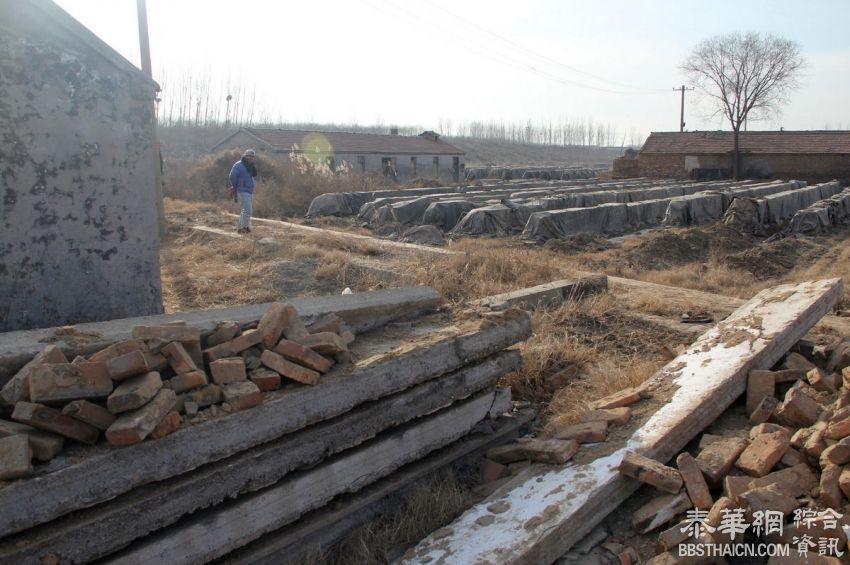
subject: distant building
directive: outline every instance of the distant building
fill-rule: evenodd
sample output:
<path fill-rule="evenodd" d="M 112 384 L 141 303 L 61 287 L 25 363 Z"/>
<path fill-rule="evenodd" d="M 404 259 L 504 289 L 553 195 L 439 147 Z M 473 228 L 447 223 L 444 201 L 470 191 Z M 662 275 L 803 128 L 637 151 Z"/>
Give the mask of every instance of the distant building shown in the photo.
<path fill-rule="evenodd" d="M 153 102 L 156 84 L 50 0 L 4 0 L 0 2 L 0 210 L 0 331 L 12 330 L 162 313 L 160 275 L 156 175 L 159 159 L 154 148 Z"/>
<path fill-rule="evenodd" d="M 430 130 L 416 136 L 398 135 L 398 130 L 393 129 L 389 135 L 341 132 L 326 132 L 276 129 L 242 128 L 212 148 L 212 152 L 235 148 L 242 149 L 249 148 L 287 156 L 291 153 L 302 153 L 324 161 L 334 169 L 344 161 L 356 172 L 387 172 L 390 165 L 396 170 L 400 183 L 419 177 L 458 182 L 464 175 L 464 151 L 440 139 L 440 135 Z"/>
<path fill-rule="evenodd" d="M 740 170 L 743 178 L 792 178 L 811 181 L 821 181 L 836 178 L 845 182 L 850 181 L 850 131 L 751 131 L 740 133 Z M 652 132 L 638 154 L 638 176 L 706 179 L 730 177 L 734 142 L 733 131 L 710 132 Z"/>

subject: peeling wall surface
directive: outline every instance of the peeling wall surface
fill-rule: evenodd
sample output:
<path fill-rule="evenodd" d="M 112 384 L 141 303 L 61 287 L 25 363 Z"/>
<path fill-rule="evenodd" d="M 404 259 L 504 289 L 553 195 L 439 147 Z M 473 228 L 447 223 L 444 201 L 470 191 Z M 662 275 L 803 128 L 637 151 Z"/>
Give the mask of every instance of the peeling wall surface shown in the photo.
<path fill-rule="evenodd" d="M 114 52 L 104 54 L 105 45 L 98 45 L 83 27 L 81 33 L 60 18 L 45 17 L 46 8 L 29 1 L 1 1 L 0 6 L 0 230 L 0 331 L 12 330 L 162 313 L 155 180 L 156 157 L 152 141 L 152 111 L 153 83 L 116 63 Z"/>

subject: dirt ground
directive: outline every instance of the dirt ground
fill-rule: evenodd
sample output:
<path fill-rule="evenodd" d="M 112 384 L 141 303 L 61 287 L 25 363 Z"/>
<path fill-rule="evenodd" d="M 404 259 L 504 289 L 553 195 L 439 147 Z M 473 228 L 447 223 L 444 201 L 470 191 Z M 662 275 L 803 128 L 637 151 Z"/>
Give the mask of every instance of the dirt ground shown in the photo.
<path fill-rule="evenodd" d="M 414 284 L 430 284 L 445 296 L 447 309 L 462 310 L 468 300 L 575 276 L 577 272 L 599 272 L 618 277 L 708 292 L 746 300 L 762 289 L 782 283 L 830 277 L 850 278 L 850 228 L 817 238 L 770 239 L 740 232 L 721 224 L 659 230 L 610 240 L 599 236 L 582 235 L 542 246 L 526 243 L 517 238 L 467 238 L 450 242 L 446 249 L 457 253 L 449 255 L 399 248 L 379 242 L 306 232 L 254 221 L 251 235 L 236 236 L 233 210 L 223 206 L 167 200 L 168 231 L 161 252 L 164 303 L 168 312 L 288 299 L 350 290 L 357 292 Z M 512 387 L 515 399 L 532 401 L 541 415 L 539 428 L 577 420 L 590 401 L 643 382 L 680 350 L 734 309 L 727 300 L 701 299 L 656 290 L 610 285 L 610 292 L 533 314 L 534 336 L 522 345 L 523 366 L 503 380 Z M 388 546 L 411 543 L 435 527 L 434 521 L 386 532 L 394 520 L 384 520 L 360 531 L 340 546 L 356 553 L 355 563 L 383 563 Z M 443 484 L 448 500 L 439 515 L 446 523 L 463 510 L 471 498 L 457 490 L 475 486 L 468 480 Z M 643 557 L 653 554 L 647 540 L 630 538 L 619 513 L 606 522 L 609 531 L 635 545 Z M 350 219 L 323 219 L 310 224 L 343 233 L 371 234 Z M 339 548 L 327 556 L 311 556 L 311 563 L 340 562 Z M 416 497 L 400 504 L 410 515 L 422 515 Z M 681 324 L 683 314 L 705 314 L 707 323 Z M 850 309 L 850 300 L 846 293 L 839 312 Z M 816 335 L 826 342 L 836 336 L 828 332 Z"/>

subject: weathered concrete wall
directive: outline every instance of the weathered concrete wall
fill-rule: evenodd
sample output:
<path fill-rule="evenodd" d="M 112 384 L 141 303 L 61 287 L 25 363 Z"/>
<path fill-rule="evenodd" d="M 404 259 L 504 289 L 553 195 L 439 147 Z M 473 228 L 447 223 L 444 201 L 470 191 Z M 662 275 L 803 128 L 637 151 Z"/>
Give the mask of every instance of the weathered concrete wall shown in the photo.
<path fill-rule="evenodd" d="M 155 176 L 157 157 L 153 149 L 151 103 L 154 86 L 139 73 L 121 66 L 129 64 L 73 21 L 50 15 L 58 9 L 40 0 L 0 3 L 0 195 L 0 331 L 161 313 L 161 298 Z"/>
<path fill-rule="evenodd" d="M 354 172 L 366 172 L 383 172 L 383 158 L 390 158 L 395 159 L 397 173 L 400 182 L 405 182 L 414 178 L 432 178 L 450 182 L 455 180 L 453 172 L 454 164 L 452 155 L 442 155 L 422 154 L 418 155 L 400 154 L 334 153 L 332 157 L 334 166 L 339 166 L 345 160 Z M 240 132 L 216 148 L 218 151 L 232 149 L 238 149 L 242 150 L 250 148 L 261 151 L 267 151 L 269 146 L 244 132 Z M 465 167 L 463 155 L 458 155 L 458 179 L 463 178 Z M 282 159 L 288 159 L 288 152 L 270 153 L 270 155 Z"/>

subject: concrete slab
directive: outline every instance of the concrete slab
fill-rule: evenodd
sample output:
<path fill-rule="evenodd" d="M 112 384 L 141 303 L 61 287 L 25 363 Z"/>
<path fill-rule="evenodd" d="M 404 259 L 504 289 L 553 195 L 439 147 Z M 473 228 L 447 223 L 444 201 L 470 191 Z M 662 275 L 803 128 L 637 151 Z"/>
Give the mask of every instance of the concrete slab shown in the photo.
<path fill-rule="evenodd" d="M 59 332 L 60 328 L 54 328 L 0 333 L 0 386 L 4 383 L 48 343 L 58 345 L 70 358 L 100 350 L 114 342 L 130 338 L 132 328 L 137 325 L 158 326 L 177 320 L 184 320 L 187 325 L 201 328 L 205 332 L 212 331 L 217 322 L 228 320 L 246 324 L 257 321 L 271 304 L 260 304 L 121 319 L 73 326 L 74 332 Z M 383 325 L 390 321 L 434 311 L 443 302 L 438 292 L 427 285 L 360 293 L 351 295 L 337 295 L 296 299 L 289 301 L 304 319 L 334 313 L 341 317 L 352 330 L 358 333 Z"/>

